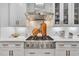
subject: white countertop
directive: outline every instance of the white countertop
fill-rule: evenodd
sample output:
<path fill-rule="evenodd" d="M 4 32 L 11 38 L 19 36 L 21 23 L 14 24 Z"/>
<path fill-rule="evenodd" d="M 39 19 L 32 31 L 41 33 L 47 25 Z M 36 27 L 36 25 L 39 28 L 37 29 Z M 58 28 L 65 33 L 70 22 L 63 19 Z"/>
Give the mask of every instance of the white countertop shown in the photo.
<path fill-rule="evenodd" d="M 11 37 L 7 38 L 5 38 L 1 37 L 0 40 L 1 41 L 24 41 L 22 42 L 27 41 L 25 40 L 29 37 L 20 36 L 16 38 Z M 55 37 L 51 37 L 55 40 L 53 41 L 79 41 L 79 38 L 78 37 L 68 38 Z"/>
<path fill-rule="evenodd" d="M 20 36 L 16 38 L 11 37 L 9 38 L 0 38 L 0 41 L 25 41 L 27 37 L 21 36 Z"/>
<path fill-rule="evenodd" d="M 52 38 L 55 40 L 53 41 L 79 41 L 79 38 L 77 37 L 69 38 L 65 38 L 57 37 Z"/>

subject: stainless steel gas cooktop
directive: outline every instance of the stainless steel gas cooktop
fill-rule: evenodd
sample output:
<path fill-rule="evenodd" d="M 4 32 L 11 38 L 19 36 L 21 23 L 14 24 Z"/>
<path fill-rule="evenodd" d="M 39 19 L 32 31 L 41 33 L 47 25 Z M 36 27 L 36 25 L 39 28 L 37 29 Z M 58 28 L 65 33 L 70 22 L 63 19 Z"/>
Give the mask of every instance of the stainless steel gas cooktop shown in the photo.
<path fill-rule="evenodd" d="M 54 49 L 55 47 L 55 42 L 53 40 L 50 36 L 40 37 L 35 36 L 37 37 L 35 37 L 31 36 L 27 38 L 25 44 L 25 48 L 28 49 Z"/>

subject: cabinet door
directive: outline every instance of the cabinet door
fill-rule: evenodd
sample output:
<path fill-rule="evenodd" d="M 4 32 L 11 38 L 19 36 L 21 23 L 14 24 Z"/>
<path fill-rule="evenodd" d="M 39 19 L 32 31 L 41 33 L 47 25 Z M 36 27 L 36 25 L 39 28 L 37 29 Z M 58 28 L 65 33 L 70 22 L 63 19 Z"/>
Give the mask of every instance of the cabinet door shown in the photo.
<path fill-rule="evenodd" d="M 0 26 L 2 26 L 7 27 L 8 25 L 8 3 L 0 3 Z"/>
<path fill-rule="evenodd" d="M 13 48 L 13 56 L 24 56 L 24 49 L 22 48 L 23 49 L 19 48 Z"/>
<path fill-rule="evenodd" d="M 64 49 L 56 49 L 55 51 L 55 55 L 58 56 L 66 56 L 66 50 Z"/>
<path fill-rule="evenodd" d="M 70 54 L 72 56 L 79 56 L 79 48 L 74 48 L 76 49 L 71 49 Z"/>
<path fill-rule="evenodd" d="M 70 49 L 62 48 L 60 49 L 56 49 L 55 51 L 55 55 L 58 56 L 70 56 Z"/>
<path fill-rule="evenodd" d="M 0 48 L 0 56 L 9 56 L 9 49 L 7 48 Z"/>
<path fill-rule="evenodd" d="M 79 24 L 79 3 L 74 3 L 74 24 Z"/>
<path fill-rule="evenodd" d="M 10 4 L 10 26 L 25 26 L 26 17 L 25 16 L 26 8 L 26 4 L 22 3 L 19 3 L 15 4 L 17 3 L 14 3 Z"/>

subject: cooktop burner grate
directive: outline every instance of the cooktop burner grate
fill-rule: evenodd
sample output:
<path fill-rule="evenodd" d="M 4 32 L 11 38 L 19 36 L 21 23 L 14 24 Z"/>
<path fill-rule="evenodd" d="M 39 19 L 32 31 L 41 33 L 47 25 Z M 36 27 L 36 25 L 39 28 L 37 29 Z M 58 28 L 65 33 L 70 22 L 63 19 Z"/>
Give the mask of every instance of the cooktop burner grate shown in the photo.
<path fill-rule="evenodd" d="M 37 36 L 33 37 L 35 36 L 31 36 L 26 39 L 27 40 L 55 40 L 49 36 L 45 36 L 39 37 Z"/>

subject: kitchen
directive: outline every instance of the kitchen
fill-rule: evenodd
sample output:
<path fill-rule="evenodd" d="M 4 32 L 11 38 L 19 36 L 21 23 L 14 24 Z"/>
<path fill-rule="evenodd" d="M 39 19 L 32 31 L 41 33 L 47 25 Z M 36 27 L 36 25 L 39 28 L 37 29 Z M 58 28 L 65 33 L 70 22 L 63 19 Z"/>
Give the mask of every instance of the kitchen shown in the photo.
<path fill-rule="evenodd" d="M 79 30 L 78 32 L 79 26 L 78 28 L 79 24 L 79 20 L 78 16 L 79 16 L 78 12 L 79 8 L 78 9 L 79 3 L 45 3 L 41 4 L 33 3 L 0 3 L 0 56 L 32 56 L 30 55 L 35 56 L 41 56 L 39 55 L 44 56 L 79 56 L 79 49 L 78 51 L 79 45 Z M 43 17 L 43 15 L 45 20 L 44 21 L 47 25 L 47 31 L 46 31 L 48 36 L 49 35 L 52 39 L 53 40 L 47 39 L 49 40 L 37 40 L 39 39 L 35 40 L 26 40 L 30 37 L 28 36 L 32 36 L 33 34 L 32 32 L 35 26 L 37 26 L 39 29 L 43 20 L 41 17 Z"/>

